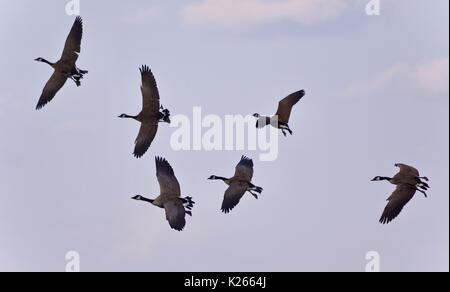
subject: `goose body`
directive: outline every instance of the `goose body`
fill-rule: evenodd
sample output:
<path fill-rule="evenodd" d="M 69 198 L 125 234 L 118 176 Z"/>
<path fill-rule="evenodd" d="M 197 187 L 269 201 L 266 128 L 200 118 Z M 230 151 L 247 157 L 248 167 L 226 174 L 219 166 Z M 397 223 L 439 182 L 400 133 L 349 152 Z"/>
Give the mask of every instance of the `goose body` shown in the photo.
<path fill-rule="evenodd" d="M 383 224 L 387 224 L 397 218 L 404 208 L 413 198 L 417 191 L 422 193 L 427 197 L 426 191 L 431 187 L 425 181 L 430 180 L 426 177 L 421 177 L 419 171 L 414 167 L 404 164 L 395 164 L 400 170 L 395 176 L 391 177 L 376 176 L 372 181 L 387 181 L 396 186 L 396 189 L 388 199 L 388 203 L 384 210 L 379 222 Z"/>
<path fill-rule="evenodd" d="M 242 157 L 235 170 L 235 175 L 231 178 L 227 178 L 213 175 L 208 180 L 220 180 L 229 186 L 225 193 L 221 209 L 223 213 L 228 213 L 236 207 L 247 191 L 258 200 L 258 194 L 261 194 L 263 190 L 261 187 L 255 186 L 252 182 L 254 171 L 253 167 L 254 167 L 253 161 L 249 157 L 242 156 Z"/>
<path fill-rule="evenodd" d="M 256 128 L 263 128 L 268 125 L 275 127 L 281 130 L 284 136 L 287 136 L 286 131 L 292 135 L 293 133 L 289 126 L 289 122 L 293 107 L 306 95 L 305 91 L 301 90 L 290 95 L 285 98 L 279 102 L 278 109 L 276 113 L 273 117 L 262 116 L 257 113 L 253 115 L 257 119 Z M 277 118 L 277 122 L 275 122 L 275 118 Z"/>
<path fill-rule="evenodd" d="M 124 114 L 120 115 L 119 118 L 129 118 L 140 122 L 141 126 L 137 137 L 135 141 L 135 148 L 133 154 L 136 158 L 140 158 L 147 152 L 156 136 L 160 122 L 170 123 L 170 114 L 169 110 L 163 108 L 160 104 L 160 98 L 158 88 L 153 74 L 149 67 L 144 65 L 140 69 L 142 82 L 141 89 L 143 101 L 143 104 L 141 112 L 135 116 Z"/>
<path fill-rule="evenodd" d="M 55 63 L 50 62 L 43 58 L 37 58 L 35 61 L 46 63 L 54 69 L 54 72 L 48 81 L 44 88 L 36 107 L 37 111 L 42 108 L 53 99 L 69 78 L 74 81 L 77 86 L 81 86 L 81 80 L 88 71 L 79 69 L 76 65 L 81 49 L 81 41 L 83 33 L 83 22 L 81 17 L 77 17 L 67 38 L 61 59 Z"/>
<path fill-rule="evenodd" d="M 429 179 L 426 177 L 422 177 L 417 169 L 411 166 L 404 164 L 399 163 L 394 165 L 400 169 L 400 171 L 392 177 L 380 176 L 375 177 L 372 181 L 387 181 L 394 185 L 408 184 L 417 188 L 418 188 L 418 191 L 421 191 L 426 195 L 424 191 L 428 190 L 430 186 L 429 186 L 427 182 Z"/>
<path fill-rule="evenodd" d="M 139 195 L 132 198 L 132 199 L 149 203 L 165 210 L 167 220 L 172 229 L 179 231 L 183 230 L 186 224 L 185 215 L 187 214 L 192 216 L 191 211 L 195 203 L 190 197 L 181 198 L 181 190 L 180 185 L 171 166 L 165 158 L 156 157 L 155 160 L 157 172 L 157 177 L 160 188 L 160 195 L 154 199 L 149 199 Z"/>

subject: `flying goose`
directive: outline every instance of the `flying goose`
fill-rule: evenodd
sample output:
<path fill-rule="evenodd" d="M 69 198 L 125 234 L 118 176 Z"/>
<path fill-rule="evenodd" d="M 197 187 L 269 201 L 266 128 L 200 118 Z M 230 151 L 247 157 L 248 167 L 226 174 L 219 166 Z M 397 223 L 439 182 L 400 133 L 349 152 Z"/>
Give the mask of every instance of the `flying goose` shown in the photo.
<path fill-rule="evenodd" d="M 411 166 L 404 164 L 398 163 L 394 165 L 400 169 L 400 170 L 394 177 L 390 177 L 378 176 L 371 180 L 374 181 L 388 181 L 392 184 L 397 185 L 404 184 L 408 184 L 418 188 L 417 191 L 422 192 L 426 197 L 426 192 L 430 187 L 428 183 L 426 183 L 430 180 L 426 177 L 422 177 L 417 169 Z"/>
<path fill-rule="evenodd" d="M 174 173 L 173 169 L 166 159 L 158 157 L 155 158 L 157 173 L 156 173 L 160 188 L 160 196 L 153 200 L 139 195 L 131 198 L 135 200 L 147 202 L 157 207 L 165 209 L 166 218 L 172 228 L 178 231 L 182 231 L 186 225 L 185 215 L 193 216 L 192 215 L 191 211 L 195 203 L 190 197 L 181 198 L 181 190 L 180 185 Z"/>
<path fill-rule="evenodd" d="M 165 122 L 170 124 L 170 114 L 169 110 L 163 108 L 160 104 L 160 98 L 156 82 L 152 72 L 148 66 L 144 65 L 140 69 L 142 80 L 141 88 L 143 100 L 143 107 L 141 112 L 136 116 L 132 116 L 125 114 L 120 115 L 119 118 L 131 118 L 141 123 L 140 131 L 135 141 L 134 157 L 141 158 L 146 153 L 154 139 L 158 130 L 158 124 L 161 122 Z"/>
<path fill-rule="evenodd" d="M 431 187 L 425 182 L 430 180 L 426 177 L 421 177 L 417 169 L 408 165 L 402 164 L 396 164 L 395 166 L 400 168 L 400 172 L 391 178 L 389 177 L 377 176 L 371 181 L 388 181 L 397 186 L 396 189 L 388 199 L 388 203 L 379 221 L 381 224 L 388 224 L 398 216 L 406 205 L 414 196 L 417 191 L 422 192 L 426 198 L 428 193 L 424 192 Z"/>
<path fill-rule="evenodd" d="M 63 87 L 67 80 L 69 78 L 74 81 L 77 86 L 81 86 L 81 80 L 88 71 L 82 70 L 75 65 L 81 51 L 81 43 L 83 31 L 83 23 L 82 18 L 78 16 L 75 21 L 67 38 L 61 59 L 55 63 L 52 63 L 43 58 L 37 58 L 35 61 L 46 63 L 54 69 L 54 73 L 50 78 L 44 88 L 36 108 L 38 110 L 42 108 L 53 99 L 59 90 Z"/>
<path fill-rule="evenodd" d="M 293 108 L 306 94 L 304 90 L 301 90 L 290 95 L 285 98 L 279 102 L 278 110 L 274 117 L 270 117 L 262 116 L 257 113 L 253 115 L 257 120 L 256 128 L 263 128 L 268 125 L 274 126 L 277 128 L 282 130 L 283 135 L 287 137 L 286 131 L 292 135 L 293 133 L 288 124 L 290 119 L 291 113 Z M 274 125 L 273 120 L 276 117 L 278 117 L 278 124 Z"/>
<path fill-rule="evenodd" d="M 258 194 L 262 194 L 263 188 L 256 186 L 251 183 L 253 177 L 254 171 L 253 169 L 254 165 L 252 160 L 246 156 L 242 156 L 241 160 L 236 167 L 235 174 L 232 178 L 226 178 L 218 176 L 212 175 L 208 180 L 221 180 L 230 187 L 225 192 L 224 198 L 221 209 L 225 213 L 229 213 L 240 201 L 246 192 L 248 192 L 258 199 Z"/>

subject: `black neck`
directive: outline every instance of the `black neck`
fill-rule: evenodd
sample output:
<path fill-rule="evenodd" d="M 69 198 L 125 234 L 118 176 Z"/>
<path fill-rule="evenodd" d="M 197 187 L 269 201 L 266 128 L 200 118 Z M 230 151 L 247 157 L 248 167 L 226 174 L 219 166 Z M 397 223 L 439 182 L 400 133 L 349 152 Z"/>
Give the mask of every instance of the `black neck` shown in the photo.
<path fill-rule="evenodd" d="M 50 62 L 43 58 L 41 58 L 40 61 L 49 65 L 53 67 L 54 65 L 54 63 Z"/>
<path fill-rule="evenodd" d="M 391 181 L 392 179 L 393 178 L 387 177 L 379 177 L 380 180 Z"/>
<path fill-rule="evenodd" d="M 149 204 L 153 204 L 154 200 L 143 197 L 141 197 L 140 200 L 146 202 L 151 203 Z"/>
<path fill-rule="evenodd" d="M 124 114 L 120 117 L 122 118 L 126 118 L 133 119 L 137 120 L 137 116 L 133 116 L 125 114 Z"/>
<path fill-rule="evenodd" d="M 230 179 L 226 178 L 217 176 L 216 175 L 214 179 L 217 180 L 227 181 Z"/>

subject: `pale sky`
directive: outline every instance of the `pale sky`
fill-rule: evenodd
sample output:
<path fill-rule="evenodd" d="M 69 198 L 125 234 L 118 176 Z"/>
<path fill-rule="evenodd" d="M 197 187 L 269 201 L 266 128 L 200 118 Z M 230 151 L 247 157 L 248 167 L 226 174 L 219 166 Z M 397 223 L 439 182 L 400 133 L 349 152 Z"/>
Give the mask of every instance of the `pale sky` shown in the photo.
<path fill-rule="evenodd" d="M 369 17 L 365 12 L 366 0 L 295 0 L 81 1 L 81 14 L 84 20 L 84 36 L 78 66 L 89 71 L 80 89 L 69 81 L 49 105 L 39 112 L 34 110 L 42 89 L 52 72 L 50 66 L 32 61 L 39 56 L 56 62 L 75 17 L 66 15 L 64 1 L 24 1 L 0 0 L 0 186 L 0 271 L 65 271 L 65 253 L 74 250 L 80 254 L 82 271 L 365 271 L 367 251 L 376 251 L 380 254 L 382 271 L 449 271 L 449 4 L 448 0 L 381 0 L 381 15 Z M 139 124 L 118 119 L 120 113 L 137 114 L 141 106 L 139 67 L 142 63 L 150 66 L 158 83 L 163 104 L 174 114 L 192 115 L 193 106 L 201 106 L 204 114 L 226 115 L 233 114 L 274 113 L 279 98 L 303 88 L 308 94 L 295 109 L 290 124 L 295 136 L 280 139 L 280 154 L 275 162 L 259 162 L 255 151 L 193 152 L 175 152 L 170 147 L 170 136 L 176 130 L 163 124 L 155 141 L 145 157 L 137 161 L 131 156 Z M 159 190 L 155 174 L 154 156 L 165 156 L 173 166 L 185 196 L 193 196 L 197 203 L 182 233 L 169 229 L 163 210 L 129 199 L 135 195 L 157 196 Z M 370 181 L 376 175 L 395 175 L 397 162 L 413 165 L 432 180 L 428 200 L 418 194 L 393 223 L 383 227 L 378 221 L 394 186 Z M 225 215 L 219 211 L 226 185 L 206 180 L 211 174 L 231 176 L 242 154 L 255 158 L 254 183 L 265 188 L 259 200 L 247 195 L 231 214 Z"/>

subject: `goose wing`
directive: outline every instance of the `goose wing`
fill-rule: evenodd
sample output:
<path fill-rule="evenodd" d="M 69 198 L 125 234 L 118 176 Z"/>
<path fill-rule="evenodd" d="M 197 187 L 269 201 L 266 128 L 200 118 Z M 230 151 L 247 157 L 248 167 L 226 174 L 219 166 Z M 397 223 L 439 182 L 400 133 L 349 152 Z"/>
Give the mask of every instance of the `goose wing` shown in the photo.
<path fill-rule="evenodd" d="M 160 108 L 160 99 L 156 81 L 152 72 L 148 66 L 143 65 L 140 69 L 142 79 L 142 83 L 141 88 L 143 99 L 143 111 L 145 114 L 145 116 L 157 116 L 159 112 Z"/>
<path fill-rule="evenodd" d="M 228 189 L 227 189 L 225 193 L 224 198 L 221 209 L 223 213 L 228 213 L 232 210 L 237 206 L 247 190 L 248 186 L 248 184 L 243 182 L 238 182 L 230 185 Z"/>
<path fill-rule="evenodd" d="M 41 95 L 37 105 L 36 108 L 37 110 L 41 109 L 54 98 L 58 91 L 63 87 L 67 80 L 67 75 L 64 74 L 59 72 L 55 71 L 50 78 L 46 84 Z"/>
<path fill-rule="evenodd" d="M 169 223 L 170 227 L 178 231 L 182 231 L 184 228 L 186 224 L 185 215 L 185 209 L 181 201 L 177 199 L 173 199 L 168 201 L 164 204 L 165 214 L 166 212 L 166 218 Z"/>
<path fill-rule="evenodd" d="M 74 66 L 78 58 L 78 56 L 81 51 L 81 43 L 83 31 L 83 23 L 82 18 L 79 16 L 77 16 L 71 30 L 67 38 L 61 59 L 62 62 L 69 63 Z"/>
<path fill-rule="evenodd" d="M 173 169 L 166 159 L 159 157 L 155 158 L 157 173 L 157 177 L 160 187 L 161 195 L 166 196 L 178 198 L 181 194 L 181 190 L 180 185 L 174 173 Z"/>
<path fill-rule="evenodd" d="M 236 167 L 234 178 L 244 181 L 249 182 L 251 182 L 253 177 L 254 171 L 253 167 L 254 167 L 253 161 L 249 158 L 243 155 L 240 161 Z"/>
<path fill-rule="evenodd" d="M 404 164 L 399 164 L 401 163 L 395 165 L 400 168 L 400 174 L 413 177 L 415 178 L 420 176 L 420 175 L 419 171 L 415 168 L 411 166 Z"/>
<path fill-rule="evenodd" d="M 302 90 L 292 94 L 280 101 L 276 115 L 278 116 L 279 121 L 284 123 L 288 123 L 290 118 L 293 106 L 297 104 L 305 94 L 305 91 Z"/>
<path fill-rule="evenodd" d="M 416 188 L 407 184 L 400 184 L 393 193 L 388 199 L 388 203 L 381 217 L 379 222 L 383 224 L 388 224 L 393 220 L 400 214 L 404 207 L 414 196 L 416 192 Z"/>
<path fill-rule="evenodd" d="M 415 185 L 418 183 L 419 171 L 413 167 L 403 164 L 396 164 L 396 167 L 399 167 L 400 171 L 394 176 L 393 180 L 397 182 L 413 185 Z"/>
<path fill-rule="evenodd" d="M 141 125 L 139 133 L 135 141 L 135 144 L 134 155 L 136 158 L 140 158 L 146 153 L 154 139 L 158 130 L 158 123 L 156 120 L 152 122 L 148 121 L 141 123 Z"/>

